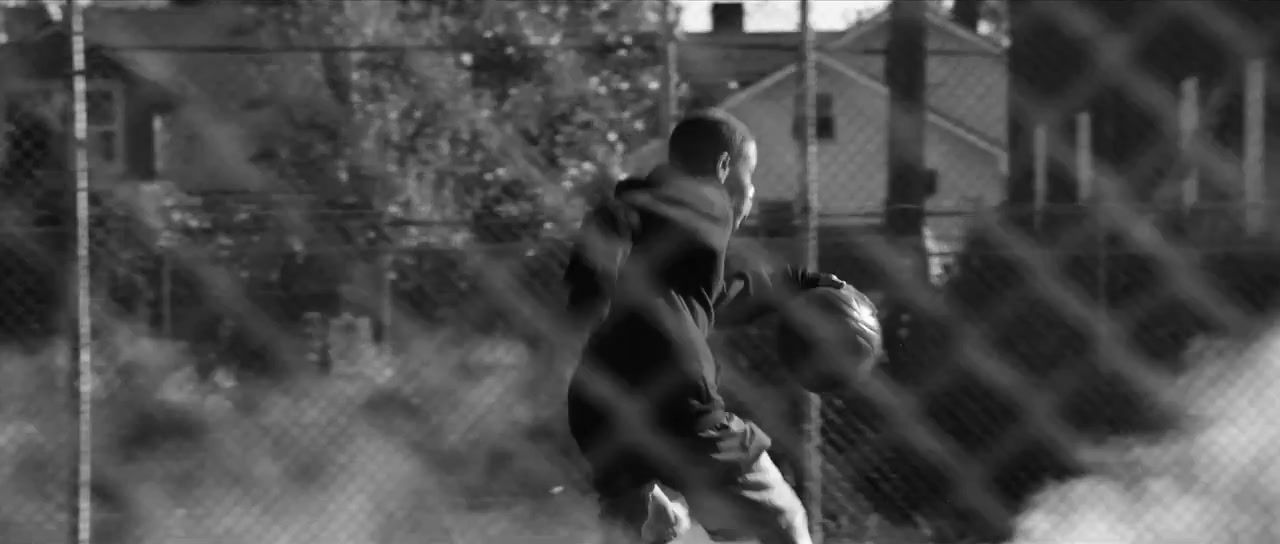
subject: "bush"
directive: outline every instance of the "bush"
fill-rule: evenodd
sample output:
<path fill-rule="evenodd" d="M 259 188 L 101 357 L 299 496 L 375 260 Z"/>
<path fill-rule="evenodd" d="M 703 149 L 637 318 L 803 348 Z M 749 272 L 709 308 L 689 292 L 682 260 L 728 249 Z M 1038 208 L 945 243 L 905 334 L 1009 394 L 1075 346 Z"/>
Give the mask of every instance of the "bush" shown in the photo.
<path fill-rule="evenodd" d="M 1082 464 L 1038 437 L 1024 437 L 1024 430 L 1041 428 L 1026 409 L 1033 396 L 1049 394 L 1061 399 L 1055 418 L 1067 422 L 1078 433 L 1095 436 L 1146 431 L 1168 424 L 1169 414 L 1138 390 L 1111 387 L 1118 381 L 1111 364 L 1148 364 L 1160 343 L 1150 340 L 1132 361 L 1102 360 L 1101 316 L 1111 316 L 1134 301 L 1156 297 L 1162 284 L 1153 277 L 1157 268 L 1152 257 L 1093 225 L 1030 236 L 1008 224 L 994 221 L 975 227 L 934 303 L 949 310 L 942 313 L 898 305 L 884 317 L 890 363 L 886 367 L 886 378 L 916 396 L 924 408 L 924 424 L 984 466 L 988 491 L 1013 513 L 1046 483 L 1080 473 Z M 1006 536 L 1012 520 L 981 520 L 950 509 L 946 494 L 922 488 L 901 488 L 899 493 L 885 493 L 885 485 L 869 497 L 879 511 L 896 512 L 900 523 L 903 509 L 948 525 L 961 518 L 966 529 L 993 538 Z M 913 480 L 925 454 L 898 446 L 895 455 L 877 459 L 878 471 Z M 987 373 L 988 366 L 1008 372 L 1024 385 L 1010 388 Z M 1185 347 L 1190 335 L 1173 334 L 1162 341 Z M 1121 327 L 1131 326 L 1120 316 Z"/>
<path fill-rule="evenodd" d="M 561 279 L 569 250 L 566 241 L 546 239 L 535 243 L 472 246 L 463 248 L 445 248 L 429 247 L 404 251 L 396 261 L 393 272 L 392 297 L 399 305 L 398 310 L 429 325 L 456 325 L 463 322 L 473 332 L 513 334 L 530 339 L 546 336 L 530 329 L 535 326 L 526 312 L 512 311 L 525 303 L 540 311 L 543 318 L 561 311 L 566 299 Z M 521 303 L 512 302 L 513 297 L 520 299 Z"/>
<path fill-rule="evenodd" d="M 120 329 L 96 347 L 100 386 L 95 404 L 95 542 L 163 542 L 177 537 L 214 538 L 221 542 L 305 541 L 329 534 L 346 542 L 381 542 L 390 534 L 424 536 L 467 518 L 472 510 L 519 511 L 536 506 L 548 519 L 544 529 L 586 510 L 575 493 L 550 495 L 557 485 L 574 489 L 580 478 L 558 435 L 542 428 L 559 420 L 560 396 L 568 375 L 516 340 L 479 336 L 458 331 L 423 331 L 415 345 L 400 356 L 379 354 L 390 374 L 322 379 L 300 379 L 263 386 L 248 384 L 231 387 L 197 380 L 181 346 Z M 65 535 L 70 523 L 65 492 L 73 486 L 75 414 L 67 409 L 65 350 L 53 348 L 33 356 L 0 355 L 0 493 L 0 541 L 51 542 Z M 505 523 L 535 523 L 529 519 L 502 518 Z"/>
<path fill-rule="evenodd" d="M 1181 416 L 1161 391 L 1149 391 L 1132 378 L 1134 373 L 1173 377 L 1188 370 L 1182 355 L 1196 336 L 1212 332 L 1231 332 L 1275 310 L 1280 298 L 1280 249 L 1236 234 L 1232 242 L 1217 238 L 1208 252 L 1186 249 L 1197 238 L 1167 224 L 1129 225 L 1128 233 L 1110 229 L 1077 212 L 1072 220 L 1035 234 L 997 220 L 975 227 L 940 295 L 951 310 L 950 318 L 904 308 L 885 316 L 885 331 L 891 331 L 886 346 L 891 360 L 885 376 L 921 397 L 929 425 L 986 465 L 988 488 L 1015 513 L 1047 483 L 1082 473 L 1084 464 L 1072 453 L 1036 438 L 1015 438 L 1024 431 L 1043 427 L 1025 417 L 1031 396 L 1052 395 L 1056 400 L 1054 418 L 1077 435 L 1100 441 L 1120 436 L 1144 436 L 1176 429 Z M 934 517 L 949 498 L 943 493 L 868 485 L 868 496 L 880 511 L 900 514 L 904 510 Z M 900 475 L 917 472 L 924 454 L 896 447 L 897 454 L 878 458 L 869 472 Z M 1169 278 L 1170 266 L 1180 267 L 1208 287 L 1213 307 L 1206 307 Z M 1011 372 L 1033 389 L 1000 387 L 979 368 L 988 364 Z M 1012 454 L 990 457 L 991 447 L 1021 443 Z M 997 524 L 991 537 L 1006 535 L 1010 526 Z M 1222 315 L 1249 316 L 1245 320 L 1223 321 Z"/>

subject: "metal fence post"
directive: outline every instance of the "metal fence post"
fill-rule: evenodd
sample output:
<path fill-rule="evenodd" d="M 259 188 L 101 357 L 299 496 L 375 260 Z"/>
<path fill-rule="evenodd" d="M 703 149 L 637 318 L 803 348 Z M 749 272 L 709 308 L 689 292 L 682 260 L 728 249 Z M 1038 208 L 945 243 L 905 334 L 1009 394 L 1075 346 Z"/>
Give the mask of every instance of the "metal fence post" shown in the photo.
<path fill-rule="evenodd" d="M 678 87 L 679 83 L 677 34 L 678 30 L 678 7 L 670 0 L 663 0 L 661 8 L 662 12 L 661 28 L 662 32 L 662 60 L 663 64 L 662 81 L 662 92 L 660 108 L 661 116 L 661 139 L 666 137 L 673 131 L 679 112 L 679 96 Z"/>
<path fill-rule="evenodd" d="M 816 122 L 816 58 L 814 33 L 810 22 L 811 0 L 802 0 L 800 4 L 801 64 L 800 96 L 802 128 L 800 139 L 801 162 L 800 199 L 804 262 L 809 270 L 819 269 L 818 242 L 818 166 Z M 809 518 L 810 532 L 815 543 L 823 542 L 823 508 L 822 475 L 823 469 L 822 442 L 822 400 L 817 394 L 804 393 L 803 426 L 805 443 L 802 476 L 802 491 Z"/>
<path fill-rule="evenodd" d="M 395 282 L 394 278 L 396 257 L 393 248 L 388 245 L 382 250 L 382 254 L 378 256 L 379 270 L 379 301 L 378 308 L 379 312 L 378 319 L 380 323 L 376 326 L 380 332 L 380 343 L 383 348 L 389 348 L 391 344 L 391 334 L 394 316 L 394 292 Z"/>
<path fill-rule="evenodd" d="M 1247 234 L 1260 235 L 1267 226 L 1268 198 L 1265 177 L 1266 131 L 1265 133 L 1266 113 L 1267 60 L 1259 58 L 1250 58 L 1245 61 L 1245 72 L 1243 78 L 1243 135 L 1241 163 L 1242 163 L 1244 221 Z"/>
<path fill-rule="evenodd" d="M 78 544 L 89 544 L 92 540 L 92 440 L 94 432 L 92 415 L 93 377 L 90 263 L 90 204 L 88 134 L 87 78 L 84 3 L 73 0 L 67 0 L 63 8 L 68 19 L 72 72 L 73 158 L 75 198 L 76 258 L 76 348 L 77 362 L 74 372 L 77 402 L 77 435 L 74 505 L 75 518 L 73 539 Z"/>
<path fill-rule="evenodd" d="M 174 331 L 173 309 L 174 301 L 173 264 L 171 255 L 167 251 L 161 254 L 161 299 L 160 303 L 161 321 L 161 332 L 167 338 L 173 337 Z"/>
<path fill-rule="evenodd" d="M 886 194 L 885 227 L 900 249 L 911 273 L 927 277 L 927 263 L 923 243 L 925 189 L 924 185 L 926 88 L 927 83 L 926 14 L 927 7 L 922 2 L 895 0 L 890 6 L 890 32 L 884 67 L 886 80 L 889 87 L 888 144 L 887 169 L 889 176 Z"/>

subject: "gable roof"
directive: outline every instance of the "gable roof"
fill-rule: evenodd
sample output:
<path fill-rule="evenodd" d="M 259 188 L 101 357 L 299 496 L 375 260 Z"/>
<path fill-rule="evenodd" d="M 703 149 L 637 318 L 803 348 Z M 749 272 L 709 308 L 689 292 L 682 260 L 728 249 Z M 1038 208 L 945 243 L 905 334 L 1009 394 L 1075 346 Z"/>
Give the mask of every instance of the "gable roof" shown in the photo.
<path fill-rule="evenodd" d="M 776 81 L 780 79 L 779 73 L 794 65 L 800 43 L 799 32 L 783 32 L 715 33 L 682 34 L 677 51 L 678 69 L 682 82 L 692 87 L 694 98 L 707 99 L 706 105 L 719 104 L 748 88 L 766 80 Z M 816 50 L 834 51 L 862 38 L 889 23 L 889 9 L 883 9 L 840 32 L 815 32 Z M 968 30 L 937 10 L 926 10 L 926 21 L 933 27 L 975 47 L 978 51 L 1000 57 L 1005 56 L 1005 48 L 994 41 Z"/>
<path fill-rule="evenodd" d="M 998 142 L 931 108 L 926 111 L 926 121 L 989 153 L 1005 165 L 1008 156 L 1006 148 Z M 819 66 L 828 68 L 856 83 L 888 98 L 889 89 L 882 81 L 851 67 L 826 53 L 820 52 L 814 57 Z M 793 64 L 779 70 L 750 86 L 736 93 L 720 103 L 719 107 L 729 109 L 742 104 L 796 74 L 799 69 L 799 64 Z M 664 143 L 662 139 L 656 139 L 630 152 L 628 157 L 643 157 L 655 152 Z"/>
<path fill-rule="evenodd" d="M 886 84 L 875 76 L 854 68 L 825 53 L 850 44 L 889 23 L 889 9 L 883 9 L 874 15 L 855 24 L 845 31 L 837 33 L 820 33 L 817 40 L 816 60 L 820 66 L 825 66 L 855 82 L 887 97 L 889 90 Z M 926 111 L 927 121 L 993 155 L 1003 164 L 1007 164 L 1007 150 L 1001 143 L 931 108 Z M 728 109 L 741 104 L 795 74 L 799 68 L 799 63 L 789 62 L 718 101 L 718 107 Z M 1005 47 L 965 28 L 936 10 L 927 10 L 925 19 L 935 27 L 994 56 L 1004 57 L 1006 53 Z M 776 47 L 787 41 L 797 43 L 798 32 L 770 33 L 757 38 Z M 665 142 L 660 137 L 632 151 L 624 162 L 653 153 Z M 746 33 L 742 41 L 756 33 Z"/>
<path fill-rule="evenodd" d="M 949 17 L 935 10 L 926 10 L 926 21 L 956 38 L 973 45 L 983 51 L 996 55 L 1003 56 L 1006 52 L 1006 48 L 992 40 L 975 33 L 955 22 Z M 877 29 L 881 26 L 889 22 L 890 13 L 888 9 L 884 9 L 861 22 L 850 27 L 838 37 L 819 45 L 822 49 L 833 49 L 845 46 Z"/>
<path fill-rule="evenodd" d="M 712 95 L 719 94 L 717 102 L 732 94 L 733 89 L 727 84 L 749 86 L 794 63 L 800 43 L 800 34 L 795 31 L 775 32 L 717 32 L 680 33 L 677 51 L 677 62 L 682 81 L 695 87 L 711 86 Z M 831 50 L 846 46 L 887 24 L 889 20 L 889 9 L 882 9 L 841 31 L 815 31 L 815 38 L 817 50 Z M 952 21 L 950 17 L 934 9 L 926 10 L 926 20 L 933 26 L 985 53 L 1004 56 L 1004 47 L 995 41 L 977 34 Z"/>
<path fill-rule="evenodd" d="M 930 108 L 926 111 L 927 120 L 958 137 L 1002 159 L 1006 156 L 1006 150 L 1000 143 L 948 117 L 934 109 Z M 825 53 L 820 52 L 815 55 L 818 65 L 828 68 L 860 85 L 868 88 L 887 97 L 889 92 L 888 87 L 878 79 L 852 67 Z M 737 93 L 721 103 L 720 107 L 730 109 L 747 101 L 776 84 L 795 74 L 800 67 L 796 64 L 792 64 L 749 87 Z"/>
<path fill-rule="evenodd" d="M 744 87 L 749 86 L 794 62 L 799 45 L 799 33 L 791 32 L 692 33 L 681 34 L 676 51 L 678 71 L 681 83 L 689 87 L 690 95 L 696 106 L 715 105 Z M 843 36 L 843 32 L 820 32 L 816 37 L 817 43 L 826 43 Z"/>

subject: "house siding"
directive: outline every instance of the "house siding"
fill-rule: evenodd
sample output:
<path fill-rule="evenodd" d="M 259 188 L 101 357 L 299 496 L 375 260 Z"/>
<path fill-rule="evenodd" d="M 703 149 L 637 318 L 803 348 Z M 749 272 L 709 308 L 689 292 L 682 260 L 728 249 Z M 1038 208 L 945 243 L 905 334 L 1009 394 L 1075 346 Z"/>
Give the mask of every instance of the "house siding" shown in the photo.
<path fill-rule="evenodd" d="M 1007 76 L 1007 63 L 1004 56 L 971 40 L 957 36 L 956 32 L 943 27 L 944 23 L 932 19 L 927 28 L 927 46 L 930 51 L 927 67 L 928 87 L 926 97 L 931 108 L 1001 145 L 1006 142 Z M 828 54 L 850 67 L 879 81 L 884 81 L 884 52 L 888 41 L 888 24 L 878 24 L 867 29 L 865 33 L 843 44 L 833 44 Z"/>
<path fill-rule="evenodd" d="M 818 157 L 819 195 L 823 214 L 856 221 L 879 221 L 886 194 L 887 166 L 887 113 L 884 94 L 850 79 L 828 68 L 821 68 L 818 75 L 818 91 L 833 93 L 836 116 L 836 141 L 820 142 Z M 955 238 L 963 227 L 964 218 L 954 218 L 958 214 L 964 216 L 999 202 L 1003 195 L 1005 182 L 1000 158 L 984 149 L 931 122 L 926 129 L 926 166 L 936 169 L 939 175 L 938 193 L 928 201 L 930 227 L 942 238 Z M 729 109 L 752 128 L 760 145 L 760 164 L 756 174 L 757 198 L 761 200 L 787 200 L 795 198 L 801 171 L 798 145 L 790 131 L 797 78 L 792 76 Z"/>

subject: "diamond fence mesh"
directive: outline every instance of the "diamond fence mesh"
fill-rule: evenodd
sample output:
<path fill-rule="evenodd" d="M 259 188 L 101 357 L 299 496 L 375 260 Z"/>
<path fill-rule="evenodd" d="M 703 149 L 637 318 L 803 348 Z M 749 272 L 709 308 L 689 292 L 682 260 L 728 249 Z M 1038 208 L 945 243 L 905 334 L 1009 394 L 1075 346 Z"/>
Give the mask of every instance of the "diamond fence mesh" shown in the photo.
<path fill-rule="evenodd" d="M 0 366 L 0 541 L 55 542 L 73 539 L 76 422 L 93 415 L 92 542 L 588 542 L 602 538 L 582 461 L 564 427 L 564 394 L 583 336 L 564 321 L 562 277 L 580 218 L 627 166 L 652 162 L 662 95 L 662 2 L 284 2 L 178 2 L 148 7 L 75 4 L 87 12 L 87 88 L 81 97 L 70 91 L 69 29 L 59 4 L 5 4 L 3 194 L 0 331 L 7 345 Z M 823 396 L 820 444 L 805 442 L 801 393 L 781 369 L 773 318 L 712 337 L 730 406 L 775 436 L 773 455 L 793 477 L 808 456 L 821 455 L 823 536 L 827 542 L 1056 542 L 1275 541 L 1269 512 L 1280 500 L 1270 466 L 1274 345 L 1265 331 L 1280 288 L 1267 160 L 1273 140 L 1270 30 L 1280 18 L 1267 2 L 985 1 L 977 32 L 940 8 L 928 14 L 925 159 L 936 180 L 924 227 L 930 275 L 912 274 L 882 224 L 888 182 L 887 15 L 818 39 L 816 107 L 819 263 L 880 302 L 887 358 L 874 378 L 843 394 Z M 757 213 L 738 241 L 744 254 L 776 262 L 803 262 L 793 203 L 800 188 L 795 67 L 750 64 L 796 52 L 797 39 L 715 33 L 678 43 L 682 105 L 708 101 L 706 74 L 742 71 L 721 104 L 752 127 L 761 148 Z M 74 409 L 72 322 L 93 322 L 93 414 Z M 73 110 L 84 107 L 92 206 L 88 219 L 74 214 Z M 92 313 L 74 311 L 75 225 L 89 220 Z"/>

